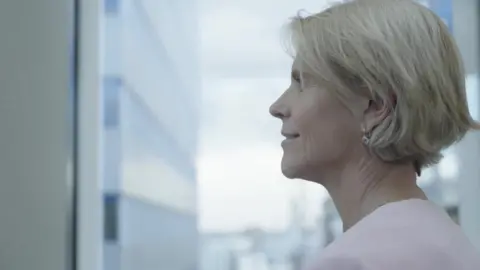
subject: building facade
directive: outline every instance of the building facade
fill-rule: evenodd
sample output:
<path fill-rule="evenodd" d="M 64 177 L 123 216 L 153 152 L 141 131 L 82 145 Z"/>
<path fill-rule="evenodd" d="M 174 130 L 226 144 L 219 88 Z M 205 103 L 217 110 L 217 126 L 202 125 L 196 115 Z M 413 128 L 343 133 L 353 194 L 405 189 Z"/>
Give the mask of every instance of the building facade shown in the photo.
<path fill-rule="evenodd" d="M 195 0 L 168 1 L 164 0 L 104 0 L 103 29 L 101 38 L 103 81 L 102 89 L 103 101 L 103 139 L 104 238 L 104 270 L 176 269 L 180 270 L 197 270 L 198 240 L 196 198 L 196 171 L 195 162 L 199 124 L 200 78 L 197 48 L 199 37 Z"/>

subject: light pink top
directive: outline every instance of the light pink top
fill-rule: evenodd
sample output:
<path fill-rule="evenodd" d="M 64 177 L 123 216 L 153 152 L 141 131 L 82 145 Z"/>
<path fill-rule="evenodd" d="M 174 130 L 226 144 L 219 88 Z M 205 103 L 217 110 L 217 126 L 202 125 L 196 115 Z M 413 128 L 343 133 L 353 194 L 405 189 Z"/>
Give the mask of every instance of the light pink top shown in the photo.
<path fill-rule="evenodd" d="M 309 270 L 480 270 L 480 255 L 461 230 L 440 207 L 431 202 L 417 199 L 413 199 L 399 202 L 390 203 L 379 208 L 359 222 L 326 248 L 319 259 Z"/>

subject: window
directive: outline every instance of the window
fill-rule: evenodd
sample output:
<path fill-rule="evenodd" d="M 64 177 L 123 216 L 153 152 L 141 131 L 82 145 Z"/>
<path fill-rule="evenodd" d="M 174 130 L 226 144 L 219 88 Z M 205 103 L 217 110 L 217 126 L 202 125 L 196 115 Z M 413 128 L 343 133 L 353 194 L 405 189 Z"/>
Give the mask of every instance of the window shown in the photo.
<path fill-rule="evenodd" d="M 119 10 L 120 4 L 120 0 L 105 0 L 104 3 L 105 13 L 108 14 L 117 14 Z"/>
<path fill-rule="evenodd" d="M 118 242 L 118 218 L 119 214 L 118 203 L 118 195 L 114 194 L 105 194 L 104 197 L 104 237 L 105 241 L 110 242 Z"/>

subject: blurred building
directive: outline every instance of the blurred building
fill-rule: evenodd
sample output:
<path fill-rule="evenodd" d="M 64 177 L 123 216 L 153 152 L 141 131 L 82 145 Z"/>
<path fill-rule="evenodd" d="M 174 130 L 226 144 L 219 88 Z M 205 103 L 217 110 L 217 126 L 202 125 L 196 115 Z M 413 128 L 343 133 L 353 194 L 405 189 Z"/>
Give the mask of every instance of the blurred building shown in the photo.
<path fill-rule="evenodd" d="M 322 226 L 323 232 L 323 245 L 326 246 L 335 240 L 342 232 L 342 222 L 333 202 L 332 198 L 327 198 L 323 204 L 323 217 L 322 222 L 323 222 Z"/>
<path fill-rule="evenodd" d="M 272 270 L 281 269 L 298 270 L 303 269 L 297 266 L 302 266 L 304 261 L 300 232 L 291 230 L 270 232 L 254 229 L 243 232 L 229 233 L 210 233 L 202 235 L 202 242 L 201 255 L 202 259 L 201 266 L 201 270 L 238 270 L 267 269 Z"/>
<path fill-rule="evenodd" d="M 304 224 L 304 209 L 302 209 L 302 204 L 294 200 L 291 206 L 291 221 L 289 225 L 285 230 L 271 231 L 267 231 L 257 228 L 248 229 L 242 232 L 208 233 L 201 234 L 201 270 L 250 270 L 254 269 L 283 270 L 302 270 L 309 262 L 317 257 L 322 247 L 322 243 L 321 239 L 324 232 L 318 228 L 307 228 Z"/>
<path fill-rule="evenodd" d="M 197 47 L 199 37 L 195 0 L 170 1 L 162 0 L 104 0 L 103 30 L 101 40 L 102 56 L 104 115 L 103 168 L 105 197 L 104 214 L 104 270 L 170 269 L 174 270 L 197 270 L 198 258 L 198 245 L 196 195 L 196 175 L 195 160 L 197 149 L 198 115 L 200 91 L 200 79 Z"/>

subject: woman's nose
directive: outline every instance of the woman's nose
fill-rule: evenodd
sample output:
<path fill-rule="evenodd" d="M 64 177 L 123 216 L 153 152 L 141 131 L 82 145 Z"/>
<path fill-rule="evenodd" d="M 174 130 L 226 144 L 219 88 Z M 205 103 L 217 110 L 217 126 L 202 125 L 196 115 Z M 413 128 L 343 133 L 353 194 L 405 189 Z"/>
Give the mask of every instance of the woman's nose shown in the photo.
<path fill-rule="evenodd" d="M 280 99 L 276 101 L 270 106 L 269 111 L 272 116 L 281 119 L 283 119 L 290 116 L 288 115 L 290 115 L 288 107 L 285 104 L 281 102 L 281 97 Z"/>

